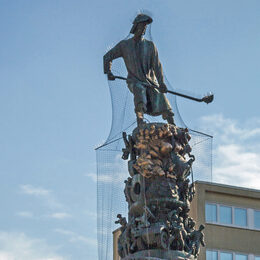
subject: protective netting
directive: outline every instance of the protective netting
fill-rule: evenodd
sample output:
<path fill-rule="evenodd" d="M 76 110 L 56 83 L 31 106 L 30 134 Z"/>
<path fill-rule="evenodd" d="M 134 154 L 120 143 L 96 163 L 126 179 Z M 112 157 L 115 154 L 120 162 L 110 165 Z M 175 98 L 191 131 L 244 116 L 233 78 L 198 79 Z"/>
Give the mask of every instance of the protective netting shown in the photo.
<path fill-rule="evenodd" d="M 96 149 L 97 167 L 97 212 L 98 216 L 97 223 L 98 245 L 98 252 L 99 260 L 111 260 L 113 256 L 113 236 L 112 232 L 119 227 L 114 223 L 117 218 L 118 212 L 127 218 L 127 205 L 124 194 L 125 181 L 129 176 L 127 165 L 127 161 L 122 160 L 122 150 L 125 146 L 122 136 L 123 131 L 130 135 L 137 125 L 134 110 L 133 94 L 129 90 L 123 80 L 118 79 L 114 81 L 109 81 L 109 87 L 111 96 L 112 108 L 112 124 L 109 136 L 104 144 Z M 199 180 L 212 181 L 212 137 L 206 134 L 195 131 L 186 126 L 181 117 L 178 109 L 176 96 L 167 94 L 167 97 L 172 107 L 175 123 L 179 127 L 188 128 L 191 136 L 190 144 L 192 148 L 192 153 L 196 159 L 193 165 L 193 175 L 190 177 L 192 181 Z M 127 73 L 122 59 L 118 59 L 113 62 L 112 71 L 114 75 L 122 76 L 126 77 Z M 145 115 L 145 122 L 163 122 L 162 117 L 153 117 Z M 148 26 L 146 37 L 151 41 L 151 26 Z M 165 82 L 169 90 L 174 90 L 166 79 Z"/>

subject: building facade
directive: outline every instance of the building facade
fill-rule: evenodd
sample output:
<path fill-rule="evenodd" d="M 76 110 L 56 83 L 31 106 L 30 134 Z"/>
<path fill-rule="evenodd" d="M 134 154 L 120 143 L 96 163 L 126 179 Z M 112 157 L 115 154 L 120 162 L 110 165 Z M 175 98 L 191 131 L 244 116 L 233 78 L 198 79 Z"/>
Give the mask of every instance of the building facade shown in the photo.
<path fill-rule="evenodd" d="M 199 260 L 260 260 L 260 191 L 256 190 L 232 186 L 220 184 L 197 181 L 195 184 L 196 190 L 196 194 L 191 206 L 191 216 L 196 220 L 198 225 L 203 223 L 205 226 L 205 232 L 206 247 L 201 249 Z"/>
<path fill-rule="evenodd" d="M 260 190 L 256 190 L 208 182 L 196 181 L 195 184 L 196 193 L 191 205 L 190 215 L 196 222 L 198 226 L 196 228 L 201 224 L 205 225 L 204 235 L 205 234 L 206 247 L 201 247 L 198 260 L 260 260 Z M 119 228 L 113 232 L 114 254 L 113 260 L 121 260 L 117 253 L 117 240 L 120 233 Z"/>

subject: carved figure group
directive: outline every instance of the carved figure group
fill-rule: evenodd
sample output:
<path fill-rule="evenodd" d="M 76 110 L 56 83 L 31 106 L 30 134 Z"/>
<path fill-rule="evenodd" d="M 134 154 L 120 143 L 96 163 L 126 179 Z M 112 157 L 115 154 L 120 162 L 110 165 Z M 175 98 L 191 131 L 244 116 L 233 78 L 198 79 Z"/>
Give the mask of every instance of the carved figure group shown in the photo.
<path fill-rule="evenodd" d="M 160 127 L 156 127 L 152 124 L 149 128 L 139 128 L 139 130 L 135 137 L 135 142 L 134 147 L 139 156 L 133 166 L 135 170 L 147 178 L 157 175 L 158 176 L 166 176 L 172 178 L 183 180 L 188 177 L 190 168 L 194 159 L 194 157 L 190 155 L 191 149 L 187 142 L 187 137 L 189 137 L 186 129 L 180 129 L 173 125 L 165 124 Z M 184 155 L 189 154 L 190 159 L 187 162 Z"/>
<path fill-rule="evenodd" d="M 204 246 L 203 225 L 196 231 L 194 220 L 189 217 L 190 205 L 195 193 L 194 184 L 190 184 L 188 177 L 190 174 L 192 164 L 195 159 L 191 152 L 191 148 L 189 145 L 190 136 L 187 129 L 178 128 L 174 125 L 157 123 L 153 124 L 147 124 L 137 128 L 133 131 L 132 135 L 127 136 L 123 134 L 124 141 L 126 146 L 123 150 L 123 158 L 128 161 L 130 177 L 125 181 L 125 187 L 124 191 L 129 210 L 128 218 L 130 222 L 126 223 L 126 219 L 119 215 L 117 223 L 121 223 L 121 234 L 118 242 L 120 255 L 123 258 L 136 252 L 143 250 L 155 249 L 174 250 L 181 251 L 187 254 L 197 257 L 199 253 L 199 249 L 200 245 Z"/>

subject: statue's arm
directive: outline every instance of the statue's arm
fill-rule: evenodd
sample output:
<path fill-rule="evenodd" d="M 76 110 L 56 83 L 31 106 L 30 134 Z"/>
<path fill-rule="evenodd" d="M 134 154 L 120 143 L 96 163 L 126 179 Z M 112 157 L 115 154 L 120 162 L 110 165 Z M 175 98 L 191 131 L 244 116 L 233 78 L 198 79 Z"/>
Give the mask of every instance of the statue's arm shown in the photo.
<path fill-rule="evenodd" d="M 202 235 L 201 239 L 201 243 L 204 248 L 206 245 L 204 238 L 204 235 Z"/>
<path fill-rule="evenodd" d="M 103 57 L 103 61 L 104 73 L 107 74 L 111 73 L 112 61 L 117 58 L 122 57 L 122 41 L 121 41 L 114 47 L 107 52 Z"/>
<path fill-rule="evenodd" d="M 155 75 L 160 86 L 161 86 L 165 85 L 164 80 L 163 72 L 161 63 L 158 56 L 158 51 L 155 45 L 152 42 L 153 46 L 153 67 Z"/>

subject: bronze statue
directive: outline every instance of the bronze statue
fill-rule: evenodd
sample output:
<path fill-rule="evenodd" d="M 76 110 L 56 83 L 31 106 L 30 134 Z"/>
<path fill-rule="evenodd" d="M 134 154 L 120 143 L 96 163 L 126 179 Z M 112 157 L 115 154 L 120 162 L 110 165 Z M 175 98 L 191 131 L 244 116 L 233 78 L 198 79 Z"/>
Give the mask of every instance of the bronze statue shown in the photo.
<path fill-rule="evenodd" d="M 104 55 L 104 73 L 107 74 L 109 80 L 115 80 L 115 76 L 111 72 L 112 61 L 120 57 L 123 58 L 128 72 L 127 83 L 129 90 L 133 93 L 134 97 L 135 111 L 137 118 L 138 125 L 143 125 L 143 117 L 144 113 L 154 116 L 162 115 L 163 119 L 166 119 L 169 124 L 174 124 L 173 116 L 174 114 L 168 101 L 164 93 L 167 93 L 167 88 L 164 82 L 164 78 L 161 64 L 158 56 L 158 52 L 156 47 L 152 41 L 149 41 L 143 38 L 148 24 L 152 23 L 152 18 L 144 14 L 139 14 L 135 19 L 130 33 L 135 34 L 132 38 L 120 41 L 119 43 Z"/>
<path fill-rule="evenodd" d="M 194 256 L 197 257 L 199 253 L 200 248 L 200 244 L 205 247 L 204 234 L 202 231 L 205 227 L 204 225 L 200 225 L 199 230 L 193 230 L 195 231 L 191 232 L 190 237 L 191 243 L 190 247 L 192 248 L 191 251 Z"/>
<path fill-rule="evenodd" d="M 122 159 L 128 160 L 129 177 L 125 181 L 124 195 L 128 204 L 128 221 L 121 214 L 117 214 L 118 220 L 114 222 L 121 225 L 120 229 L 121 233 L 118 239 L 118 252 L 122 260 L 145 259 L 152 252 L 157 259 L 186 259 L 193 260 L 198 257 L 200 245 L 205 246 L 203 230 L 204 226 L 200 226 L 198 230 L 195 229 L 195 221 L 189 216 L 190 208 L 195 192 L 194 184 L 190 184 L 189 176 L 191 172 L 191 168 L 195 158 L 191 153 L 192 149 L 189 143 L 191 136 L 187 128 L 181 128 L 174 125 L 173 114 L 170 105 L 165 96 L 166 92 L 177 94 L 168 90 L 165 84 L 161 64 L 158 57 L 158 53 L 154 43 L 143 38 L 148 24 L 152 23 L 152 18 L 143 14 L 139 14 L 134 21 L 130 32 L 135 35 L 132 38 L 120 41 L 117 45 L 104 55 L 104 71 L 107 75 L 109 80 L 122 79 L 126 80 L 129 89 L 133 94 L 138 125 L 129 136 L 123 131 L 123 139 L 125 146 L 122 150 Z M 120 76 L 113 75 L 111 71 L 112 60 L 123 57 L 128 73 L 127 79 Z M 145 123 L 143 119 L 144 113 L 154 116 L 161 115 L 169 123 Z M 213 95 L 198 99 L 179 94 L 177 95 L 197 101 L 209 103 L 213 100 Z"/>
<path fill-rule="evenodd" d="M 124 216 L 123 218 L 121 214 L 117 214 L 117 216 L 118 220 L 114 222 L 116 223 L 114 224 L 120 224 L 121 226 L 121 231 L 122 231 L 126 228 L 127 224 L 126 218 Z"/>

